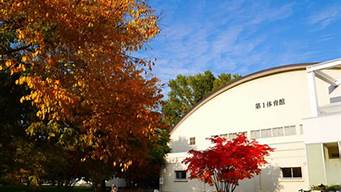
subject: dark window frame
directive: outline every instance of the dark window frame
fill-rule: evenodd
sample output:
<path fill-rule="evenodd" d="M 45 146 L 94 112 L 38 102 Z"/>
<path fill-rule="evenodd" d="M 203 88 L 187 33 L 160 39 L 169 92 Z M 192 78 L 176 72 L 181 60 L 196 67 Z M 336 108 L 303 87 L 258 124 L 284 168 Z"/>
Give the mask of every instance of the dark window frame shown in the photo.
<path fill-rule="evenodd" d="M 178 180 L 187 180 L 187 172 L 184 170 L 176 170 L 174 171 L 175 175 L 175 179 Z"/>
<path fill-rule="evenodd" d="M 279 168 L 281 169 L 282 178 L 294 179 L 299 178 L 297 179 L 302 178 L 302 168 L 300 167 L 283 167 Z"/>
<path fill-rule="evenodd" d="M 194 137 L 190 137 L 189 140 L 189 145 L 195 145 L 196 143 L 196 138 Z"/>

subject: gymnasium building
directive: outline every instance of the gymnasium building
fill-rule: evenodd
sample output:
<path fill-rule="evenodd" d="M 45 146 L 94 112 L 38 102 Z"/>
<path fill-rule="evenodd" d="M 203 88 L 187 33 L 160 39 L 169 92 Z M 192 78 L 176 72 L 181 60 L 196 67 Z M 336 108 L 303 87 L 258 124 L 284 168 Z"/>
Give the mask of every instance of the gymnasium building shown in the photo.
<path fill-rule="evenodd" d="M 184 158 L 188 156 L 187 152 L 191 149 L 202 150 L 207 149 L 211 144 L 206 138 L 217 135 L 232 138 L 239 133 L 244 133 L 250 138 L 269 145 L 276 150 L 267 159 L 269 164 L 263 168 L 261 174 L 253 178 L 241 182 L 236 189 L 237 192 L 295 192 L 301 189 L 307 190 L 313 185 L 330 185 L 341 184 L 341 87 L 341 58 L 330 61 L 319 63 L 312 63 L 288 65 L 260 71 L 246 76 L 228 85 L 213 93 L 196 105 L 172 130 L 170 145 L 172 152 L 167 155 L 167 164 L 160 176 L 160 188 L 162 192 L 199 192 L 214 191 L 214 188 L 197 180 L 189 180 L 185 165 L 181 163 Z"/>

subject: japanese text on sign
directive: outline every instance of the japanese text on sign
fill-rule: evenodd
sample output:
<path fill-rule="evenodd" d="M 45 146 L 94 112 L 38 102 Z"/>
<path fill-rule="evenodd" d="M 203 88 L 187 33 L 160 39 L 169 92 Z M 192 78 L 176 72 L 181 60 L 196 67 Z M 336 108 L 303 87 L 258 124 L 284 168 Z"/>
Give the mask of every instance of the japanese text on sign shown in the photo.
<path fill-rule="evenodd" d="M 279 99 L 277 99 L 272 101 L 268 101 L 264 102 L 256 103 L 255 106 L 256 109 L 267 108 L 274 107 L 282 105 L 285 105 L 285 99 L 283 98 Z"/>

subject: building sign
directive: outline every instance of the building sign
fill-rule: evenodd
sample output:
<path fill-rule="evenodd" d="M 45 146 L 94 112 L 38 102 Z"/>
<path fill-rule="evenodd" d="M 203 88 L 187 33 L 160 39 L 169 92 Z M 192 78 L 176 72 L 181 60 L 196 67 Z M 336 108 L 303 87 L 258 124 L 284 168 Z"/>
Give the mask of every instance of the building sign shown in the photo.
<path fill-rule="evenodd" d="M 282 105 L 285 105 L 285 99 L 283 98 L 279 99 L 275 99 L 277 100 L 263 102 L 257 103 L 255 104 L 255 108 L 258 109 L 267 108 L 274 107 Z"/>

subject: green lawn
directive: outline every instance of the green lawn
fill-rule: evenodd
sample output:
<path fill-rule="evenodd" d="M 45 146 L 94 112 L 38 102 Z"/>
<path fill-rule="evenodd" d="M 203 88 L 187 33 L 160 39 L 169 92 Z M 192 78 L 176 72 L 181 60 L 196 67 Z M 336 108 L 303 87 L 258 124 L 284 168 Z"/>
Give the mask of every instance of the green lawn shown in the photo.
<path fill-rule="evenodd" d="M 56 187 L 48 186 L 44 186 L 36 188 L 29 187 L 25 186 L 0 186 L 0 192 L 91 192 L 93 191 L 92 188 L 86 187 L 74 187 L 70 189 L 71 188 Z"/>

